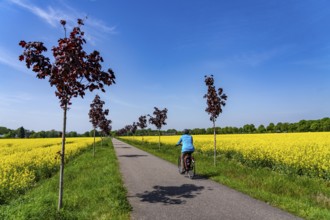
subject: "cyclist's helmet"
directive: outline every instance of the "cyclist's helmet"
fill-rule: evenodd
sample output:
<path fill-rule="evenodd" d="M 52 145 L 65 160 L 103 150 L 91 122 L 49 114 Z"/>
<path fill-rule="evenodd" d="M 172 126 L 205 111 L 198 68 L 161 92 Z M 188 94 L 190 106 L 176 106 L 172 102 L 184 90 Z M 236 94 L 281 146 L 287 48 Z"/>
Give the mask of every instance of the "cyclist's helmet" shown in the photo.
<path fill-rule="evenodd" d="M 188 129 L 184 129 L 183 132 L 185 134 L 189 134 L 189 130 Z"/>

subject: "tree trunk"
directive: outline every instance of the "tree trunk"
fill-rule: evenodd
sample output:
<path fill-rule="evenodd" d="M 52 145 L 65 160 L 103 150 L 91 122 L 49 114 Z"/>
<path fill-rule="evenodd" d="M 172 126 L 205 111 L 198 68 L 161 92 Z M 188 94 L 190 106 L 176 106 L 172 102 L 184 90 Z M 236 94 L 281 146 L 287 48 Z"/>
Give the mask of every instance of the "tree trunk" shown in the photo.
<path fill-rule="evenodd" d="M 160 148 L 160 129 L 158 130 L 159 136 L 159 150 Z"/>
<path fill-rule="evenodd" d="M 214 166 L 216 166 L 216 134 L 215 125 L 215 121 L 213 121 L 214 136 Z"/>
<path fill-rule="evenodd" d="M 65 104 L 63 116 L 63 122 L 62 139 L 62 145 L 60 159 L 61 157 L 60 170 L 59 188 L 58 210 L 59 212 L 62 207 L 63 191 L 64 167 L 65 157 L 65 141 L 66 129 L 67 111 L 67 104 Z"/>
<path fill-rule="evenodd" d="M 95 157 L 95 132 L 96 134 L 95 130 L 96 130 L 94 127 L 94 137 L 93 150 L 93 157 Z"/>

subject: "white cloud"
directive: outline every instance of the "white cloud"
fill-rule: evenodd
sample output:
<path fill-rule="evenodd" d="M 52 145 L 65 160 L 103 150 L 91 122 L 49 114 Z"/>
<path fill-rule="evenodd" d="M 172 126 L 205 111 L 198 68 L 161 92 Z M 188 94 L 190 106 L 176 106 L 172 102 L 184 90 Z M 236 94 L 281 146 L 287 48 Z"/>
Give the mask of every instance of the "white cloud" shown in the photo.
<path fill-rule="evenodd" d="M 108 33 L 112 33 L 112 34 L 116 33 L 116 28 L 115 26 L 111 27 L 108 27 L 103 21 L 92 18 L 87 18 L 87 25 L 89 25 L 94 28 L 102 31 L 103 32 Z"/>
<path fill-rule="evenodd" d="M 33 14 L 39 17 L 49 24 L 54 27 L 59 26 L 59 20 L 66 20 L 68 29 L 70 29 L 75 25 L 78 18 L 83 19 L 87 17 L 87 13 L 79 11 L 72 7 L 60 1 L 61 9 L 53 6 L 49 6 L 44 8 L 39 7 L 35 4 L 31 3 L 30 1 L 20 0 L 8 0 L 11 2 L 29 11 Z M 98 38 L 103 38 L 104 35 L 109 34 L 113 34 L 117 33 L 115 26 L 111 27 L 108 26 L 101 20 L 88 16 L 87 21 L 85 21 L 85 37 L 90 43 L 94 44 Z"/>
<path fill-rule="evenodd" d="M 9 0 L 13 3 L 21 7 L 26 9 L 32 13 L 43 19 L 52 26 L 55 27 L 58 22 L 61 18 L 63 14 L 62 12 L 52 8 L 53 7 L 48 7 L 48 9 L 46 10 L 36 6 L 29 2 L 21 0 Z"/>

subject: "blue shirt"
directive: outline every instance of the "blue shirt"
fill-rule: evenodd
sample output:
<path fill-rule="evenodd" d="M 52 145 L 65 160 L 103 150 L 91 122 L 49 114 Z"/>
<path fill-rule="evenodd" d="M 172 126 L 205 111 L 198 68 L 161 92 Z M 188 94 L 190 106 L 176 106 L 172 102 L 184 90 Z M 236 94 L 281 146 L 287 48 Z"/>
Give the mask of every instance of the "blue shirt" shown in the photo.
<path fill-rule="evenodd" d="M 193 152 L 195 150 L 193 144 L 193 137 L 190 135 L 185 134 L 181 136 L 180 139 L 177 144 L 181 144 L 182 142 L 182 148 L 181 152 Z"/>

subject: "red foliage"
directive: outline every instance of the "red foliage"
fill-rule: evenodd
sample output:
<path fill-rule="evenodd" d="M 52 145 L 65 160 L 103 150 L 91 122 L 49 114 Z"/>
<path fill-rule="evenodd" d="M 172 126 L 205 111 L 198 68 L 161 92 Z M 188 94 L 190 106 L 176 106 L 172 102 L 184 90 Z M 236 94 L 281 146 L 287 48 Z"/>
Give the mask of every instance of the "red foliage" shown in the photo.
<path fill-rule="evenodd" d="M 137 122 L 137 126 L 141 128 L 142 129 L 146 128 L 147 126 L 147 120 L 146 116 L 140 116 L 139 118 L 139 122 Z"/>
<path fill-rule="evenodd" d="M 91 110 L 90 108 L 89 115 L 90 121 L 93 125 L 93 126 L 95 130 L 98 126 L 101 129 L 104 134 L 109 134 L 112 128 L 111 125 L 112 121 L 107 119 L 106 118 L 106 117 L 109 113 L 109 109 L 105 109 L 103 112 L 103 106 L 105 103 L 106 102 L 102 101 L 98 95 L 96 95 L 92 103 L 91 105 L 90 103 Z"/>
<path fill-rule="evenodd" d="M 103 117 L 105 117 L 105 115 L 108 115 L 109 111 L 107 108 L 104 112 L 103 110 L 103 106 L 105 103 L 106 102 L 102 101 L 98 95 L 96 95 L 93 101 L 90 105 L 91 109 L 90 107 L 89 115 L 90 121 L 95 129 L 96 128 L 99 126 L 99 125 Z"/>
<path fill-rule="evenodd" d="M 58 45 L 53 47 L 52 50 L 53 56 L 55 60 L 53 64 L 50 63 L 50 59 L 42 54 L 48 49 L 40 42 L 30 42 L 20 41 L 19 45 L 24 49 L 23 54 L 19 56 L 19 61 L 25 61 L 27 68 L 32 67 L 32 71 L 36 72 L 38 78 L 43 79 L 48 78 L 50 85 L 56 87 L 55 95 L 60 99 L 61 108 L 71 104 L 71 98 L 79 96 L 83 98 L 86 90 L 92 91 L 99 89 L 103 92 L 105 92 L 104 85 L 110 86 L 115 83 L 115 75 L 111 68 L 103 72 L 101 63 L 103 59 L 98 51 L 94 51 L 90 54 L 88 54 L 83 50 L 83 46 L 86 42 L 83 37 L 85 33 L 80 30 L 80 26 L 84 24 L 81 19 L 78 19 L 78 26 L 73 28 L 73 29 L 69 36 L 58 40 Z M 65 29 L 66 21 L 61 19 L 60 23 Z"/>
<path fill-rule="evenodd" d="M 215 88 L 214 83 L 213 75 L 210 76 L 205 76 L 205 83 L 208 88 L 208 92 L 204 96 L 207 100 L 207 107 L 205 110 L 207 113 L 211 115 L 210 119 L 213 123 L 216 120 L 220 113 L 222 113 L 222 106 L 225 106 L 226 103 L 225 102 L 227 99 L 227 95 L 223 93 L 223 89 L 221 88 L 218 89 L 218 93 Z"/>
<path fill-rule="evenodd" d="M 162 110 L 161 110 L 156 107 L 154 107 L 155 111 L 154 109 L 153 115 L 156 115 L 153 117 L 149 115 L 150 119 L 149 117 L 149 123 L 150 123 L 156 126 L 158 128 L 156 129 L 161 129 L 162 125 L 166 125 L 165 119 L 166 121 L 167 117 L 167 110 L 168 112 L 167 108 L 166 108 Z"/>

